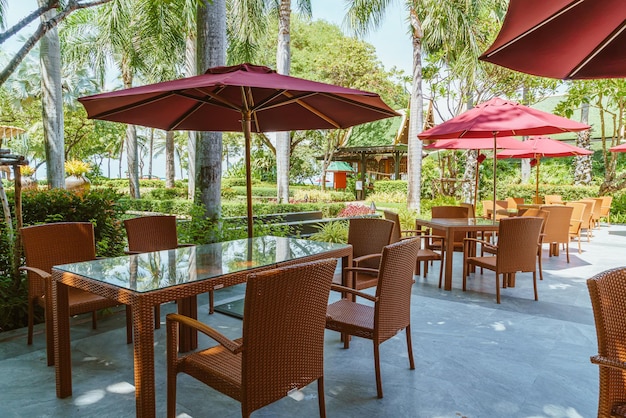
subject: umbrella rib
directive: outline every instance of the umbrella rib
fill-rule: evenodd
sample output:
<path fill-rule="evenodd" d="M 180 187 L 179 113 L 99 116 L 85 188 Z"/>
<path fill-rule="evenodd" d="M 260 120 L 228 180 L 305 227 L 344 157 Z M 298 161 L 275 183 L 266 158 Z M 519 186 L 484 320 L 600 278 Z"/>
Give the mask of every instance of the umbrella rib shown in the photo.
<path fill-rule="evenodd" d="M 317 109 L 298 99 L 296 99 L 295 102 L 306 109 L 318 116 L 338 129 L 341 128 L 340 124 L 323 113 Z M 289 93 L 284 91 L 284 95 L 289 98 L 294 97 Z"/>
<path fill-rule="evenodd" d="M 125 106 L 117 107 L 113 109 L 90 116 L 90 118 L 96 119 L 100 119 L 108 117 L 115 114 L 123 112 L 151 103 L 170 97 L 174 93 L 168 92 L 160 95 L 142 100 Z"/>
<path fill-rule="evenodd" d="M 199 89 L 195 90 L 205 95 L 205 97 L 197 97 L 179 90 L 174 94 L 205 104 L 229 108 L 240 112 L 242 109 L 234 104 L 225 100 L 220 96 L 218 96 L 219 92 L 215 93 L 211 92 L 205 92 Z M 206 98 L 209 97 L 209 99 Z"/>
<path fill-rule="evenodd" d="M 197 110 L 201 108 L 204 104 L 203 102 L 198 102 L 188 111 L 183 114 L 177 119 L 175 120 L 173 124 L 169 126 L 168 131 L 174 130 L 189 117 L 194 114 Z"/>
<path fill-rule="evenodd" d="M 576 67 L 574 69 L 568 76 L 568 78 L 572 78 L 580 71 L 593 59 L 609 45 L 616 38 L 626 29 L 626 21 L 623 21 L 621 27 L 617 30 L 597 48 L 589 55 L 587 57 L 583 62 Z"/>
<path fill-rule="evenodd" d="M 502 50 L 508 47 L 523 38 L 544 26 L 568 11 L 577 6 L 585 0 L 579 0 L 576 2 L 571 4 L 567 7 L 559 11 L 547 19 L 543 21 L 539 24 L 533 27 L 529 30 L 524 32 L 493 51 L 487 55 L 488 58 L 498 53 Z"/>

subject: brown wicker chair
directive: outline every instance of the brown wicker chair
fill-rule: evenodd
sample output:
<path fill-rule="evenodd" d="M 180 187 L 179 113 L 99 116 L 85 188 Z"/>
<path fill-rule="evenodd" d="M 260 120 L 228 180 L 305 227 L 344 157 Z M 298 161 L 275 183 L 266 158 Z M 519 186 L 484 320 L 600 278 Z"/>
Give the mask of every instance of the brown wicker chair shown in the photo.
<path fill-rule="evenodd" d="M 545 195 L 544 197 L 544 201 L 546 205 L 563 204 L 562 197 L 561 195 Z"/>
<path fill-rule="evenodd" d="M 344 337 L 344 347 L 349 348 L 349 335 L 370 339 L 373 341 L 377 394 L 379 398 L 383 397 L 382 383 L 381 378 L 379 345 L 392 337 L 405 328 L 410 369 L 414 370 L 414 362 L 412 348 L 410 326 L 410 308 L 411 290 L 413 283 L 413 266 L 404 260 L 416 258 L 419 245 L 419 241 L 415 239 L 401 241 L 387 246 L 383 250 L 379 271 L 379 282 L 374 296 L 341 286 L 333 285 L 333 290 L 350 293 L 373 302 L 373 306 L 359 303 L 347 298 L 342 299 L 329 305 L 327 313 L 326 328 L 332 330 L 340 332 Z"/>
<path fill-rule="evenodd" d="M 604 201 L 602 197 L 594 197 L 590 199 L 593 199 L 595 202 L 594 209 L 592 215 L 592 220 L 593 228 L 599 228 L 600 226 L 600 220 L 602 216 L 602 207 L 604 203 Z"/>
<path fill-rule="evenodd" d="M 602 272 L 587 280 L 594 315 L 598 348 L 598 355 L 591 356 L 591 362 L 599 366 L 599 388 L 598 417 L 605 418 L 617 416 L 626 416 L 626 268 L 622 267 Z"/>
<path fill-rule="evenodd" d="M 573 202 L 581 203 L 585 204 L 585 209 L 583 212 L 581 229 L 586 230 L 587 242 L 590 242 L 590 239 L 593 235 L 592 231 L 593 227 L 592 216 L 595 204 L 595 201 L 592 199 L 582 199 Z"/>
<path fill-rule="evenodd" d="M 584 203 L 576 202 L 569 202 L 564 205 L 573 207 L 570 223 L 569 232 L 570 240 L 576 238 L 578 245 L 578 253 L 582 253 L 581 246 L 581 233 L 583 221 L 583 214 L 586 206 Z"/>
<path fill-rule="evenodd" d="M 431 219 L 454 218 L 468 218 L 469 214 L 469 210 L 468 207 L 460 206 L 433 206 L 431 209 Z M 466 235 L 464 232 L 455 232 L 454 237 L 454 251 L 462 251 L 463 247 L 463 240 Z M 427 248 L 433 250 L 441 250 L 442 241 L 436 240 L 428 244 Z M 432 228 L 430 234 L 438 237 L 445 236 L 445 231 Z"/>
<path fill-rule="evenodd" d="M 53 323 L 49 316 L 52 312 L 52 300 L 51 295 L 52 287 L 51 272 L 53 266 L 63 264 L 92 260 L 96 258 L 95 249 L 94 226 L 88 222 L 62 222 L 24 227 L 20 230 L 25 256 L 25 265 L 19 269 L 27 272 L 28 282 L 28 332 L 27 343 L 32 345 L 33 335 L 34 313 L 34 305 L 38 304 L 45 309 L 46 321 L 47 353 L 48 365 L 54 364 L 54 348 L 52 342 Z M 93 330 L 97 325 L 97 310 L 118 306 L 118 302 L 84 291 L 70 287 L 68 296 L 70 316 L 91 312 Z M 127 343 L 132 343 L 132 318 L 130 306 L 126 306 Z"/>
<path fill-rule="evenodd" d="M 564 245 L 566 252 L 566 258 L 568 263 L 570 262 L 569 249 L 570 236 L 569 235 L 570 221 L 572 217 L 573 207 L 560 204 L 554 204 L 550 205 L 545 205 L 541 206 L 541 210 L 549 212 L 549 219 L 544 230 L 543 243 L 549 244 L 549 256 L 559 256 L 559 244 Z"/>
<path fill-rule="evenodd" d="M 124 220 L 124 226 L 126 230 L 128 243 L 128 249 L 127 254 L 136 254 L 146 252 L 150 252 L 173 249 L 180 247 L 191 246 L 191 244 L 178 244 L 176 217 L 168 215 L 155 215 L 153 216 L 143 216 Z M 154 309 L 155 315 L 155 328 L 160 329 L 160 305 L 156 305 Z M 213 292 L 209 292 L 209 313 L 213 313 Z"/>
<path fill-rule="evenodd" d="M 353 266 L 358 267 L 364 267 L 372 269 L 376 269 L 379 265 L 383 247 L 390 243 L 395 223 L 387 219 L 369 218 L 355 218 L 349 220 L 348 244 L 353 245 Z M 378 282 L 377 274 L 365 271 L 367 272 L 354 272 L 351 274 L 352 278 L 352 287 L 357 290 L 363 289 L 376 286 Z"/>
<path fill-rule="evenodd" d="M 607 219 L 606 220 L 607 224 L 610 225 L 610 212 L 612 201 L 612 196 L 608 195 L 604 195 L 606 196 L 602 196 L 601 218 Z"/>
<path fill-rule="evenodd" d="M 464 292 L 471 265 L 495 271 L 496 281 L 496 298 L 498 305 L 500 302 L 500 274 L 503 274 L 503 286 L 506 287 L 516 272 L 533 272 L 534 298 L 538 301 L 536 276 L 537 266 L 537 251 L 543 219 L 538 217 L 512 217 L 499 220 L 498 241 L 497 246 L 486 241 L 467 237 L 464 241 L 463 274 L 463 288 Z M 471 246 L 478 244 L 487 247 L 492 247 L 495 251 L 495 256 L 472 256 Z"/>
<path fill-rule="evenodd" d="M 241 403 L 242 417 L 248 417 L 251 412 L 278 400 L 316 380 L 317 384 L 320 416 L 325 418 L 323 375 L 324 323 L 330 288 L 336 265 L 336 260 L 330 259 L 281 268 L 248 276 L 246 290 L 242 338 L 233 341 L 201 322 L 179 314 L 168 314 L 166 318 L 167 334 L 167 416 L 173 418 L 176 414 L 176 378 L 178 373 L 186 373 Z M 192 327 L 216 340 L 220 345 L 178 358 L 177 349 L 178 323 Z M 206 405 L 209 409 L 205 415 L 210 416 L 210 405 Z"/>
<path fill-rule="evenodd" d="M 432 261 L 440 261 L 439 278 L 439 287 L 441 288 L 442 283 L 443 263 L 443 256 L 442 252 L 437 252 L 426 248 L 427 241 L 438 240 L 444 241 L 444 237 L 423 234 L 423 231 L 418 229 L 412 230 L 401 230 L 400 220 L 398 214 L 391 211 L 385 210 L 383 211 L 385 218 L 394 222 L 394 226 L 391 239 L 391 243 L 399 242 L 403 239 L 419 238 L 421 242 L 418 252 L 415 265 L 415 274 L 420 274 L 421 270 L 420 263 L 423 263 L 423 278 L 428 274 L 428 264 Z"/>

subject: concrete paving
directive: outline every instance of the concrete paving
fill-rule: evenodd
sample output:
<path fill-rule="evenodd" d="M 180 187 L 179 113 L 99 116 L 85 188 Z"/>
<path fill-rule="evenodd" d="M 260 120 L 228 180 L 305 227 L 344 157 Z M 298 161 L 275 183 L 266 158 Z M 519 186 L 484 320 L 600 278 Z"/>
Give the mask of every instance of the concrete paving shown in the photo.
<path fill-rule="evenodd" d="M 492 272 L 470 276 L 468 292 L 461 291 L 461 254 L 455 254 L 453 290 L 449 292 L 438 289 L 437 266 L 431 269 L 427 279 L 416 277 L 412 299 L 412 334 L 417 369 L 409 371 L 405 339 L 402 333 L 381 346 L 384 399 L 377 399 L 371 341 L 355 338 L 349 350 L 344 350 L 336 333 L 327 330 L 325 352 L 325 390 L 328 417 L 522 417 L 571 418 L 597 416 L 598 370 L 588 359 L 598 351 L 592 311 L 585 281 L 591 276 L 607 269 L 626 265 L 626 225 L 603 225 L 589 243 L 583 240 L 581 255 L 573 241 L 570 250 L 571 263 L 566 263 L 564 251 L 559 257 L 549 257 L 544 246 L 544 280 L 539 283 L 539 302 L 533 301 L 531 274 L 518 274 L 516 288 L 502 289 L 502 304 L 495 303 L 495 280 Z M 72 323 L 73 397 L 56 399 L 54 367 L 46 367 L 45 342 L 42 325 L 37 325 L 34 345 L 26 346 L 26 328 L 0 334 L 0 417 L 119 417 L 135 415 L 132 345 L 125 345 L 124 315 L 122 309 L 100 320 L 98 330 L 92 331 L 89 316 L 74 318 Z M 239 403 L 182 374 L 178 379 L 178 417 L 240 417 Z M 288 397 L 256 412 L 254 416 L 269 417 L 318 416 L 316 387 L 313 383 L 295 397 Z M 155 337 L 157 416 L 165 417 L 166 403 L 165 364 L 165 328 L 160 328 Z M 220 314 L 207 315 L 208 298 L 202 294 L 199 298 L 199 318 L 232 338 L 241 336 L 241 320 Z M 243 294 L 243 285 L 215 292 L 217 303 L 235 300 Z M 162 308 L 163 315 L 176 309 L 173 303 Z M 200 337 L 200 347 L 212 345 L 210 340 Z"/>

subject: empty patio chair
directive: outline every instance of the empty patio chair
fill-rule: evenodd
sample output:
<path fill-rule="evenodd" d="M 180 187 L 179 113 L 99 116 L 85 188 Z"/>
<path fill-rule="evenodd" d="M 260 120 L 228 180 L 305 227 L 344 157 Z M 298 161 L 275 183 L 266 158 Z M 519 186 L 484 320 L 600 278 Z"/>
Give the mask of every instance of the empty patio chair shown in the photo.
<path fill-rule="evenodd" d="M 496 213 L 495 218 L 498 219 L 509 216 L 507 210 L 508 206 L 508 202 L 505 200 L 497 200 L 495 205 Z M 482 200 L 483 212 L 483 217 L 489 219 L 493 218 L 492 214 L 493 210 L 493 200 Z"/>
<path fill-rule="evenodd" d="M 559 204 L 563 204 L 562 197 L 561 195 L 545 195 L 544 198 L 544 203 L 547 205 Z"/>
<path fill-rule="evenodd" d="M 587 284 L 593 309 L 598 347 L 598 354 L 591 357 L 591 363 L 599 365 L 599 386 L 598 417 L 605 417 L 626 416 L 626 327 L 623 322 L 626 317 L 626 268 L 621 267 L 602 272 L 587 280 Z"/>
<path fill-rule="evenodd" d="M 578 202 L 569 202 L 565 205 L 573 207 L 570 223 L 569 229 L 569 233 L 570 239 L 576 239 L 578 244 L 578 253 L 582 253 L 581 246 L 581 233 L 583 221 L 583 215 L 585 208 L 585 204 Z"/>
<path fill-rule="evenodd" d="M 428 241 L 437 240 L 441 240 L 443 243 L 444 237 L 423 234 L 421 230 L 401 230 L 400 220 L 398 214 L 391 211 L 383 210 L 385 218 L 394 222 L 394 227 L 391 240 L 391 243 L 399 242 L 403 239 L 418 238 L 421 243 L 418 252 L 415 265 L 415 274 L 420 274 L 421 270 L 420 263 L 423 263 L 423 278 L 428 274 L 428 264 L 432 261 L 440 261 L 439 278 L 439 288 L 442 284 L 443 270 L 443 256 L 442 252 L 437 252 L 425 247 Z M 411 233 L 413 235 L 406 236 Z"/>
<path fill-rule="evenodd" d="M 143 216 L 124 220 L 124 226 L 127 234 L 128 246 L 127 254 L 133 254 L 174 249 L 179 247 L 190 246 L 192 244 L 178 244 L 176 217 L 168 215 L 154 215 L 152 216 Z M 160 305 L 155 305 L 155 328 L 160 328 Z M 213 314 L 213 292 L 209 292 L 209 312 Z"/>
<path fill-rule="evenodd" d="M 605 219 L 608 225 L 610 225 L 610 211 L 613 197 L 609 195 L 605 195 L 607 196 L 602 196 L 601 218 Z"/>
<path fill-rule="evenodd" d="M 394 222 L 386 219 L 368 218 L 354 218 L 349 221 L 348 241 L 353 247 L 353 266 L 374 269 L 378 268 L 383 247 L 387 245 L 391 242 Z M 352 287 L 357 290 L 363 289 L 376 286 L 378 282 L 377 272 L 360 271 L 351 273 L 352 279 Z M 412 261 L 410 264 L 415 265 Z"/>
<path fill-rule="evenodd" d="M 19 269 L 27 272 L 28 284 L 28 345 L 32 344 L 33 337 L 34 305 L 38 304 L 46 310 L 46 332 L 48 365 L 54 364 L 54 348 L 52 343 L 53 321 L 49 318 L 52 313 L 52 283 L 51 272 L 53 266 L 91 260 L 96 259 L 95 247 L 94 228 L 90 222 L 61 222 L 23 227 L 20 231 L 25 255 L 25 265 Z M 70 316 L 92 312 L 92 329 L 97 327 L 97 310 L 118 306 L 118 302 L 70 286 L 68 295 Z M 127 304 L 126 309 L 127 343 L 132 342 L 132 317 L 130 308 Z"/>
<path fill-rule="evenodd" d="M 170 314 L 166 315 L 167 339 L 167 417 L 176 417 L 177 373 L 185 373 L 240 402 L 242 417 L 249 417 L 252 412 L 278 400 L 316 380 L 320 415 L 325 418 L 324 384 L 324 327 L 330 289 L 337 261 L 330 259 L 286 267 L 249 275 L 246 288 L 242 339 L 231 340 L 216 330 L 198 321 L 180 314 Z M 190 326 L 217 341 L 220 345 L 179 357 L 177 352 L 178 324 Z M 208 402 L 206 416 L 210 416 L 210 406 Z"/>
<path fill-rule="evenodd" d="M 554 204 L 552 205 L 543 205 L 541 209 L 550 213 L 549 218 L 546 226 L 544 230 L 543 243 L 547 243 L 549 246 L 549 256 L 559 256 L 559 244 L 565 245 L 566 257 L 568 263 L 570 262 L 569 251 L 569 243 L 570 239 L 569 232 L 569 228 L 573 207 L 562 205 Z"/>
<path fill-rule="evenodd" d="M 600 226 L 600 219 L 602 216 L 602 206 L 604 202 L 602 197 L 592 197 L 594 198 L 590 198 L 595 201 L 594 210 L 593 208 L 592 217 L 593 228 L 599 228 Z"/>
<path fill-rule="evenodd" d="M 469 218 L 469 212 L 468 207 L 458 206 L 447 205 L 443 206 L 433 206 L 431 209 L 431 219 L 440 219 Z M 467 235 L 463 232 L 455 232 L 453 240 L 454 242 L 454 251 L 462 251 L 463 245 L 463 238 Z M 442 246 L 442 242 L 439 240 L 434 240 L 429 242 L 427 248 L 433 250 L 441 250 Z M 445 232 L 443 230 L 431 229 L 430 234 L 438 237 L 445 236 Z"/>
<path fill-rule="evenodd" d="M 519 205 L 525 204 L 524 203 L 524 198 L 521 198 L 507 197 L 506 202 L 507 200 L 507 209 L 512 209 L 517 210 Z"/>
<path fill-rule="evenodd" d="M 503 287 L 506 287 L 516 272 L 533 272 L 534 299 L 538 300 L 536 279 L 537 263 L 537 251 L 543 219 L 538 217 L 511 217 L 500 220 L 499 225 L 497 246 L 486 241 L 467 237 L 464 241 L 463 274 L 463 288 L 465 292 L 467 279 L 471 266 L 481 267 L 495 272 L 496 280 L 496 298 L 498 305 L 500 302 L 500 275 L 503 274 Z M 471 246 L 477 244 L 492 248 L 494 255 L 488 256 L 472 256 Z"/>
<path fill-rule="evenodd" d="M 573 201 L 585 204 L 585 209 L 582 216 L 581 234 L 582 236 L 582 230 L 584 230 L 587 237 L 587 242 L 589 242 L 592 235 L 593 223 L 592 216 L 595 204 L 595 200 L 591 199 L 580 199 L 582 200 Z"/>
<path fill-rule="evenodd" d="M 333 285 L 332 289 L 361 297 L 374 303 L 365 305 L 346 298 L 340 300 L 329 305 L 327 311 L 326 328 L 342 333 L 344 337 L 344 347 L 349 348 L 349 335 L 372 340 L 373 344 L 377 392 L 379 398 L 383 397 L 380 363 L 380 344 L 394 337 L 401 330 L 406 330 L 406 338 L 410 369 L 415 369 L 412 349 L 410 325 L 410 310 L 411 290 L 413 283 L 413 266 L 404 260 L 416 258 L 419 243 L 417 239 L 405 240 L 386 246 L 383 251 L 379 269 L 379 282 L 374 296 L 341 286 Z"/>

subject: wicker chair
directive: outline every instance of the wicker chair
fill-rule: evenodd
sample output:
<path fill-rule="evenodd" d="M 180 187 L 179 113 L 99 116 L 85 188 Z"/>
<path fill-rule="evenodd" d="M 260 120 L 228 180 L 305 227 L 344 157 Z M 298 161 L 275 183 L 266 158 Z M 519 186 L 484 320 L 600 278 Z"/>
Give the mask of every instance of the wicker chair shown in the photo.
<path fill-rule="evenodd" d="M 28 345 L 33 342 L 34 305 L 38 304 L 46 310 L 46 321 L 47 353 L 48 365 L 54 364 L 54 349 L 52 342 L 53 323 L 48 316 L 52 314 L 52 300 L 51 295 L 52 287 L 51 272 L 53 266 L 58 265 L 91 260 L 96 258 L 95 249 L 94 226 L 88 222 L 62 222 L 24 227 L 20 230 L 25 256 L 25 265 L 19 269 L 27 272 L 28 282 Z M 70 316 L 92 312 L 92 329 L 97 327 L 97 310 L 118 306 L 119 302 L 71 287 L 68 295 Z M 126 306 L 127 343 L 132 343 L 132 318 L 130 306 Z"/>
<path fill-rule="evenodd" d="M 173 249 L 180 247 L 191 246 L 191 244 L 178 244 L 176 219 L 175 216 L 163 215 L 155 215 L 153 216 L 143 216 L 124 220 L 124 226 L 126 230 L 128 243 L 128 249 L 127 254 L 134 254 Z M 154 309 L 155 325 L 156 330 L 160 328 L 160 305 L 156 305 Z M 213 314 L 213 292 L 209 292 L 209 312 Z"/>
<path fill-rule="evenodd" d="M 565 246 L 567 263 L 570 263 L 569 250 L 570 234 L 569 236 L 570 221 L 572 217 L 573 208 L 574 207 L 556 204 L 546 205 L 541 206 L 541 210 L 549 212 L 549 219 L 544 231 L 543 243 L 549 243 L 549 256 L 559 256 L 559 243 Z"/>
<path fill-rule="evenodd" d="M 394 222 L 386 219 L 368 218 L 355 218 L 349 220 L 348 244 L 353 245 L 353 266 L 358 267 L 364 267 L 372 269 L 376 269 L 379 265 L 383 247 L 390 244 L 394 226 Z M 357 290 L 363 289 L 376 286 L 378 282 L 377 274 L 365 271 L 352 273 L 352 287 Z"/>
<path fill-rule="evenodd" d="M 562 197 L 561 195 L 545 195 L 544 198 L 544 202 L 546 205 L 563 204 Z"/>
<path fill-rule="evenodd" d="M 569 229 L 569 233 L 570 239 L 577 238 L 578 248 L 578 253 L 582 253 L 581 246 L 581 233 L 583 221 L 583 214 L 585 210 L 586 205 L 584 203 L 576 202 L 569 202 L 565 205 L 573 207 L 570 223 Z"/>
<path fill-rule="evenodd" d="M 511 217 L 500 220 L 498 234 L 498 241 L 497 246 L 486 241 L 467 237 L 464 241 L 463 274 L 463 290 L 466 291 L 466 280 L 472 265 L 494 271 L 496 278 L 496 298 L 498 305 L 500 302 L 500 274 L 503 274 L 503 286 L 506 287 L 516 272 L 533 272 L 534 298 L 538 301 L 536 276 L 537 264 L 537 251 L 543 219 L 538 217 Z M 472 256 L 471 246 L 478 244 L 487 247 L 492 247 L 495 251 L 495 256 Z"/>
<path fill-rule="evenodd" d="M 598 355 L 591 356 L 591 362 L 599 366 L 599 388 L 598 417 L 605 418 L 617 416 L 626 417 L 626 268 L 622 267 L 602 272 L 587 280 L 595 321 L 598 349 Z"/>
<path fill-rule="evenodd" d="M 342 333 L 345 348 L 349 348 L 349 335 L 365 338 L 373 341 L 377 394 L 379 398 L 383 397 L 382 383 L 380 369 L 380 360 L 379 345 L 392 338 L 400 331 L 405 328 L 410 369 L 414 370 L 414 362 L 412 348 L 410 326 L 410 308 L 411 290 L 413 283 L 413 266 L 404 260 L 416 258 L 419 245 L 419 241 L 415 239 L 401 241 L 387 246 L 383 250 L 379 271 L 379 282 L 374 296 L 338 285 L 333 285 L 333 290 L 350 293 L 373 302 L 373 306 L 362 304 L 346 298 L 340 300 L 329 305 L 327 311 L 326 328 Z M 354 270 L 359 268 L 350 268 Z"/>
<path fill-rule="evenodd" d="M 459 218 L 468 218 L 469 214 L 468 207 L 458 206 L 433 206 L 431 209 L 431 215 L 432 219 Z M 463 240 L 466 234 L 463 232 L 455 232 L 454 237 L 454 251 L 462 251 L 463 247 Z M 428 244 L 427 248 L 433 250 L 441 250 L 442 246 L 442 240 L 434 240 Z M 430 232 L 430 234 L 438 237 L 445 236 L 445 231 L 436 229 L 433 228 Z"/>
<path fill-rule="evenodd" d="M 428 274 L 428 263 L 434 261 L 440 261 L 439 278 L 439 288 L 442 284 L 443 262 L 443 256 L 442 252 L 437 252 L 426 248 L 426 243 L 435 240 L 440 240 L 443 242 L 446 238 L 437 236 L 423 234 L 423 231 L 418 229 L 412 230 L 401 230 L 400 220 L 398 214 L 391 211 L 383 210 L 385 218 L 394 222 L 394 226 L 391 239 L 391 243 L 399 242 L 404 239 L 419 238 L 421 242 L 418 252 L 415 265 L 415 274 L 419 275 L 421 271 L 420 263 L 423 263 L 423 278 Z"/>
<path fill-rule="evenodd" d="M 592 197 L 594 198 L 590 198 L 595 201 L 594 209 L 592 215 L 592 220 L 593 228 L 599 228 L 600 226 L 600 220 L 602 217 L 602 207 L 604 203 L 604 199 L 601 197 Z"/>
<path fill-rule="evenodd" d="M 606 196 L 602 196 L 603 201 L 601 209 L 601 218 L 607 219 L 606 220 L 607 224 L 610 225 L 610 211 L 613 197 L 609 195 L 604 195 Z"/>
<path fill-rule="evenodd" d="M 325 409 L 323 379 L 324 369 L 323 360 L 325 315 L 331 285 L 337 261 L 330 259 L 286 267 L 249 275 L 246 288 L 242 338 L 233 341 L 203 323 L 179 314 L 168 314 L 166 318 L 167 336 L 167 416 L 173 418 L 176 414 L 176 378 L 178 373 L 186 373 L 241 403 L 242 416 L 247 417 L 254 411 L 287 396 L 291 391 L 300 389 L 317 379 L 320 416 L 325 418 Z M 220 345 L 179 357 L 177 351 L 178 323 L 192 327 L 216 340 Z M 207 406 L 206 416 L 210 416 L 210 405 Z"/>
<path fill-rule="evenodd" d="M 585 204 L 585 209 L 583 212 L 581 229 L 585 229 L 587 238 L 587 242 L 590 242 L 590 238 L 592 237 L 592 228 L 593 230 L 592 216 L 595 204 L 595 201 L 591 199 L 581 199 L 573 202 Z"/>

